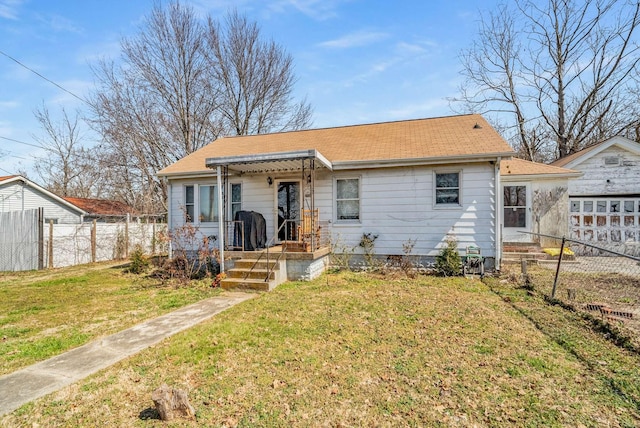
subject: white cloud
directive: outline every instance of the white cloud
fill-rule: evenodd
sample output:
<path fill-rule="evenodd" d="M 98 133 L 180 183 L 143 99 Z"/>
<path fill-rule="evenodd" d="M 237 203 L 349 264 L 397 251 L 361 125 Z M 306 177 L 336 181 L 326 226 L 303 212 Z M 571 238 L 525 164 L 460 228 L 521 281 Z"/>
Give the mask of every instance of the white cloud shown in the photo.
<path fill-rule="evenodd" d="M 65 32 L 77 34 L 80 34 L 84 32 L 83 28 L 77 25 L 71 20 L 62 16 L 58 15 L 53 15 L 47 18 L 40 18 L 51 27 L 51 29 L 57 32 Z"/>
<path fill-rule="evenodd" d="M 0 18 L 3 18 L 13 20 L 18 20 L 18 10 L 24 0 L 0 0 Z"/>
<path fill-rule="evenodd" d="M 385 39 L 389 37 L 387 33 L 371 31 L 358 31 L 343 36 L 339 38 L 323 42 L 317 45 L 321 47 L 341 49 L 345 49 L 370 45 L 377 42 Z"/>

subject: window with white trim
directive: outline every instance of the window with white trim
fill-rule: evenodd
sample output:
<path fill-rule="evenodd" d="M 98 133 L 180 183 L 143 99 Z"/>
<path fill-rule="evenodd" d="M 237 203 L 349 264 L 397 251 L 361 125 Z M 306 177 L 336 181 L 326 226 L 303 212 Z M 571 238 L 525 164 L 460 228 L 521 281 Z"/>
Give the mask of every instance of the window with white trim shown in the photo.
<path fill-rule="evenodd" d="M 184 192 L 185 222 L 193 222 L 194 220 L 195 195 L 195 190 L 193 185 L 189 185 L 184 187 Z"/>
<path fill-rule="evenodd" d="M 336 220 L 339 221 L 360 220 L 360 178 L 345 178 L 343 179 L 336 179 Z"/>
<path fill-rule="evenodd" d="M 216 186 L 212 185 L 199 185 L 199 222 L 218 222 L 218 200 Z"/>
<path fill-rule="evenodd" d="M 460 172 L 435 172 L 435 204 L 440 206 L 449 205 L 460 205 Z"/>

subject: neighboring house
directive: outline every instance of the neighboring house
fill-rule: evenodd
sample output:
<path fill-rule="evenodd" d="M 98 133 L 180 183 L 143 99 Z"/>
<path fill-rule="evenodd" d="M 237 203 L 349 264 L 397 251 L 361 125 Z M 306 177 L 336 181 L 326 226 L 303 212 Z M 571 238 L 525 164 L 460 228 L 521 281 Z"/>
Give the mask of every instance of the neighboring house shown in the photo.
<path fill-rule="evenodd" d="M 640 144 L 625 138 L 617 136 L 551 163 L 551 165 L 568 168 L 582 172 L 581 177 L 570 179 L 568 188 L 569 196 L 569 233 L 571 238 L 619 247 L 626 245 L 634 246 L 636 254 L 640 243 Z"/>
<path fill-rule="evenodd" d="M 299 239 L 308 226 L 304 216 L 310 213 L 311 231 L 322 226 L 322 232 L 330 235 L 336 252 L 353 249 L 362 254 L 359 244 L 364 235 L 375 236 L 374 249 L 378 256 L 403 255 L 403 244 L 415 241 L 413 254 L 432 261 L 449 237 L 456 239 L 463 254 L 466 246 L 472 244 L 480 247 L 489 264 L 499 266 L 502 208 L 500 194 L 500 162 L 515 152 L 481 115 L 456 116 L 257 135 L 221 138 L 158 172 L 168 183 L 169 228 L 173 229 L 188 224 L 196 225 L 206 235 L 215 235 L 222 251 L 236 245 L 229 231 L 238 212 L 254 211 L 265 219 L 267 242 L 272 243 Z M 287 222 L 299 225 L 289 237 Z M 311 251 L 318 249 L 312 241 Z"/>
<path fill-rule="evenodd" d="M 528 161 L 516 158 L 502 161 L 501 167 L 503 218 L 503 244 L 534 242 L 543 246 L 556 245 L 556 241 L 546 237 L 533 234 L 538 234 L 563 237 L 568 235 L 568 218 L 569 188 L 571 181 L 579 178 L 583 173 L 565 168 Z"/>
<path fill-rule="evenodd" d="M 64 197 L 63 199 L 86 212 L 83 219 L 86 223 L 95 220 L 99 222 L 110 222 L 108 223 L 123 221 L 139 215 L 132 207 L 125 203 L 118 201 L 100 199 L 82 198 Z"/>
<path fill-rule="evenodd" d="M 0 212 L 22 211 L 40 208 L 43 208 L 45 222 L 52 221 L 57 224 L 66 224 L 81 223 L 83 217 L 86 213 L 83 209 L 48 191 L 35 183 L 20 175 L 0 177 Z"/>

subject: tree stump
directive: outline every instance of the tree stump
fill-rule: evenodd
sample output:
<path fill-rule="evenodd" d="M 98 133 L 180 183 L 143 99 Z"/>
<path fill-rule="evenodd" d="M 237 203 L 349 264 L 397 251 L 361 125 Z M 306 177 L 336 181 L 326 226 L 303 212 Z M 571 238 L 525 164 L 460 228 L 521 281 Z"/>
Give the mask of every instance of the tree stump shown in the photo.
<path fill-rule="evenodd" d="M 195 410 L 188 400 L 187 393 L 183 390 L 172 388 L 165 384 L 163 384 L 151 394 L 155 407 L 159 414 L 162 421 L 170 421 L 177 417 L 193 419 L 195 418 Z"/>

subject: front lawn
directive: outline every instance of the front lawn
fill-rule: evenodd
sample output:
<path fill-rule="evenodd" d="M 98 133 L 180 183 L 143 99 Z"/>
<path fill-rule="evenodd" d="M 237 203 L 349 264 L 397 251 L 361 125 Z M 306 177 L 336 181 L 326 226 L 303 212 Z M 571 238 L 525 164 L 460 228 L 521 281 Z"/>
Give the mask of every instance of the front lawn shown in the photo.
<path fill-rule="evenodd" d="M 616 347 L 591 330 L 576 316 L 508 284 L 489 278 L 487 285 L 472 279 L 424 277 L 411 280 L 347 272 L 329 275 L 308 283 L 290 283 L 234 307 L 201 324 L 89 378 L 25 406 L 0 420 L 2 426 L 95 426 L 100 425 L 153 427 L 176 426 L 633 426 L 640 424 L 640 357 Z M 151 392 L 163 383 L 186 390 L 197 412 L 198 422 L 179 421 L 168 423 L 143 418 L 152 415 Z"/>
<path fill-rule="evenodd" d="M 86 343 L 93 339 L 123 330 L 145 320 L 219 293 L 203 282 L 199 286 L 185 287 L 163 286 L 158 281 L 127 274 L 124 267 L 110 262 L 59 269 L 14 273 L 0 273 L 0 375 L 5 374 Z"/>

